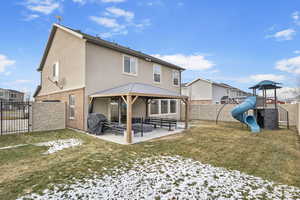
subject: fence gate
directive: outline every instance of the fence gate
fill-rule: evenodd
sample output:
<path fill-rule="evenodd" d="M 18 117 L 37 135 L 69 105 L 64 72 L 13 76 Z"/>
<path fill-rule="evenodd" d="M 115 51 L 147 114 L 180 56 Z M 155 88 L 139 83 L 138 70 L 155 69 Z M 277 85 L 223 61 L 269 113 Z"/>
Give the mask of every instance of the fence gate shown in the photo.
<path fill-rule="evenodd" d="M 31 103 L 29 102 L 16 102 L 4 101 L 0 101 L 0 133 L 1 135 L 17 133 L 27 132 L 31 131 Z"/>

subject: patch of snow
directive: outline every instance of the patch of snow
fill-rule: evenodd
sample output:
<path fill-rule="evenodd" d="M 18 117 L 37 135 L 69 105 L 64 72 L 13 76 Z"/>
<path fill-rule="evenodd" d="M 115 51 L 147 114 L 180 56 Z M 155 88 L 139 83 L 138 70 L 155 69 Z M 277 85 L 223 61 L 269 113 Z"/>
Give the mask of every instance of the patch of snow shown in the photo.
<path fill-rule="evenodd" d="M 113 168 L 112 173 L 102 176 L 93 176 L 95 178 L 79 180 L 70 185 L 56 185 L 53 190 L 44 190 L 41 195 L 35 194 L 30 194 L 20 198 L 18 200 L 31 199 L 45 200 L 80 199 L 174 199 L 255 199 L 300 199 L 300 188 L 279 184 L 256 177 L 245 174 L 238 171 L 215 167 L 190 159 L 183 158 L 178 156 L 174 157 L 165 156 L 163 157 L 155 157 L 143 159 L 135 161 L 130 169 L 122 168 Z"/>
<path fill-rule="evenodd" d="M 29 144 L 20 144 L 12 146 L 1 147 L 0 150 L 10 149 L 24 146 L 27 146 Z"/>
<path fill-rule="evenodd" d="M 51 154 L 64 149 L 67 148 L 68 148 L 81 145 L 82 143 L 82 141 L 78 139 L 70 138 L 72 139 L 65 139 L 52 141 L 39 143 L 34 144 L 34 145 L 39 146 L 48 146 L 49 148 L 47 152 L 43 153 L 44 154 Z"/>

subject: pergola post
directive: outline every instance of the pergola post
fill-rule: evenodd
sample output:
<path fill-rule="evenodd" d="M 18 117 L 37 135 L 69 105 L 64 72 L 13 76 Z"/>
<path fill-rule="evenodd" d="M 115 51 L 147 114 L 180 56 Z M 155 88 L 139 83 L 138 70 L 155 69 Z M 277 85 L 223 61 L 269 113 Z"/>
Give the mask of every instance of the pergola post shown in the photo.
<path fill-rule="evenodd" d="M 131 95 L 127 95 L 127 118 L 126 122 L 127 120 L 126 136 L 126 142 L 129 144 L 133 143 L 132 142 L 132 97 Z"/>

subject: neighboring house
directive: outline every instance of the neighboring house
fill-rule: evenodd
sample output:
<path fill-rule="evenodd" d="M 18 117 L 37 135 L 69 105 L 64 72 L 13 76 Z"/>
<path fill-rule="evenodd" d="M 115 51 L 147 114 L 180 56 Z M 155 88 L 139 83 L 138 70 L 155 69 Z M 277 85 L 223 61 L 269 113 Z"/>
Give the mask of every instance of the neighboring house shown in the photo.
<path fill-rule="evenodd" d="M 213 81 L 204 79 L 202 78 L 198 78 L 190 82 L 182 84 L 182 94 L 185 95 L 189 96 L 192 105 L 193 104 L 218 104 L 223 103 L 224 100 L 229 98 L 231 99 L 245 96 L 249 96 L 249 93 L 243 91 L 239 89 L 223 83 L 217 83 Z"/>
<path fill-rule="evenodd" d="M 8 102 L 22 102 L 24 99 L 24 93 L 22 92 L 10 89 L 6 89 L 0 88 L 0 100 Z"/>
<path fill-rule="evenodd" d="M 151 92 L 156 94 L 152 98 L 138 98 L 133 100 L 132 113 L 132 117 L 159 116 L 180 119 L 180 101 L 174 99 L 180 99 L 181 81 L 181 73 L 184 69 L 175 65 L 120 45 L 110 42 L 101 39 L 61 25 L 54 24 L 51 31 L 42 60 L 38 69 L 41 74 L 41 84 L 37 89 L 33 95 L 36 101 L 44 101 L 59 100 L 67 103 L 67 126 L 74 128 L 85 130 L 87 129 L 87 117 L 90 110 L 104 114 L 111 121 L 116 121 L 120 117 L 126 117 L 126 95 L 136 93 L 137 96 L 144 95 L 140 93 L 147 92 L 149 97 Z"/>

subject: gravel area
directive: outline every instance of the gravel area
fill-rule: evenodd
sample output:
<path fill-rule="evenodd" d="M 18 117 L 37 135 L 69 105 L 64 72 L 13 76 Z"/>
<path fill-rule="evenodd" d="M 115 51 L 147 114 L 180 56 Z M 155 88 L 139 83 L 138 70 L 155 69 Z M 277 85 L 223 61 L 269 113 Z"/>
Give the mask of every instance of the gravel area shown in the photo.
<path fill-rule="evenodd" d="M 300 188 L 280 184 L 265 180 L 236 171 L 227 170 L 223 168 L 214 167 L 210 165 L 201 163 L 197 161 L 176 156 L 175 157 L 163 156 L 161 157 L 155 157 L 137 160 L 129 167 L 124 162 L 124 167 L 120 168 L 113 168 L 110 174 L 102 176 L 95 175 L 93 178 L 79 180 L 70 185 L 56 185 L 53 190 L 46 190 L 39 194 L 29 194 L 23 197 L 18 200 L 31 199 L 45 200 L 78 199 L 167 199 L 263 199 L 300 199 Z"/>
<path fill-rule="evenodd" d="M 33 145 L 40 146 L 47 146 L 49 147 L 48 151 L 43 154 L 51 154 L 64 149 L 67 148 L 68 148 L 81 145 L 82 143 L 82 141 L 78 139 L 76 139 L 70 138 L 72 139 L 67 139 L 51 141 L 47 142 L 37 143 Z"/>

